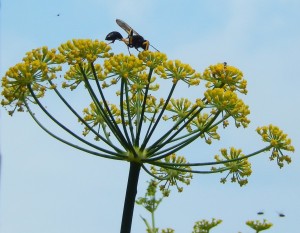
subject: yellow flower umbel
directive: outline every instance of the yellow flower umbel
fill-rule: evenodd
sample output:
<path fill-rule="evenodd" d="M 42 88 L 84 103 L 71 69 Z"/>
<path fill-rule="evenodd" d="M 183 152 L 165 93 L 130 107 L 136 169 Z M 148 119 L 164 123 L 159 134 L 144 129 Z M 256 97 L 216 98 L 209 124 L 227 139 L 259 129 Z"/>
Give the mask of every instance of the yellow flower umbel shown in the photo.
<path fill-rule="evenodd" d="M 225 178 L 221 178 L 221 183 L 225 183 L 227 178 L 230 174 L 232 175 L 231 180 L 231 182 L 237 182 L 242 186 L 248 183 L 248 179 L 244 178 L 250 176 L 252 172 L 251 167 L 251 165 L 248 160 L 242 152 L 241 150 L 236 149 L 232 147 L 231 149 L 230 147 L 230 152 L 228 153 L 227 149 L 221 149 L 221 154 L 224 159 L 221 159 L 219 155 L 216 155 L 215 158 L 217 162 L 222 162 L 224 166 L 225 167 L 219 168 L 213 168 L 214 171 L 219 170 L 220 172 L 227 171 L 228 171 L 228 173 Z"/>
<path fill-rule="evenodd" d="M 62 85 L 63 88 L 70 88 L 70 90 L 72 90 L 76 89 L 78 85 L 79 85 L 83 82 L 84 83 L 86 78 L 87 79 L 93 80 L 96 78 L 101 81 L 105 79 L 105 77 L 103 73 L 103 68 L 98 64 L 91 66 L 91 64 L 87 63 L 81 63 L 81 65 L 77 64 L 71 66 L 64 76 L 65 80 L 66 80 Z M 84 72 L 85 76 L 84 78 L 83 74 Z"/>
<path fill-rule="evenodd" d="M 155 69 L 156 68 L 162 64 L 167 60 L 167 56 L 165 54 L 158 52 L 144 51 L 140 53 L 139 52 L 138 58 L 143 61 L 144 64 L 151 69 Z"/>
<path fill-rule="evenodd" d="M 277 158 L 277 162 L 281 168 L 284 161 L 291 162 L 290 157 L 282 154 L 282 150 L 294 151 L 290 140 L 277 128 L 273 126 L 258 128 L 258 133 L 271 145 L 256 152 L 243 156 L 239 150 L 231 149 L 229 154 L 226 149 L 221 151 L 222 155 L 225 160 L 217 158 L 217 162 L 205 163 L 190 163 L 184 158 L 175 156 L 176 152 L 199 139 L 204 139 L 207 144 L 211 144 L 213 139 L 220 140 L 220 124 L 227 128 L 231 117 L 237 127 L 241 126 L 246 127 L 250 122 L 247 117 L 250 113 L 249 107 L 238 97 L 237 92 L 246 94 L 247 83 L 243 78 L 243 73 L 233 66 L 221 63 L 207 67 L 202 75 L 189 65 L 177 60 L 169 60 L 165 54 L 159 52 L 143 51 L 138 56 L 121 54 L 113 55 L 110 51 L 111 47 L 102 41 L 86 39 L 74 39 L 59 46 L 58 51 L 44 47 L 28 52 L 22 62 L 9 69 L 2 79 L 3 94 L 2 105 L 13 109 L 8 112 L 12 115 L 15 110 L 22 111 L 26 107 L 31 115 L 44 130 L 57 139 L 82 151 L 107 158 L 121 160 L 137 164 L 154 177 L 166 181 L 170 185 L 176 185 L 178 189 L 177 182 L 189 183 L 192 173 L 212 173 L 228 171 L 233 176 L 231 181 L 237 181 L 242 185 L 246 183 L 245 176 L 251 175 L 251 168 L 247 158 L 272 148 L 271 160 Z M 69 129 L 59 120 L 40 102 L 40 98 L 45 96 L 46 90 L 54 91 L 67 108 L 83 126 L 83 137 Z M 31 103 L 37 104 L 49 118 L 63 130 L 70 134 L 85 146 L 80 146 L 75 142 L 69 142 L 52 133 L 37 120 L 29 105 Z M 180 85 L 186 85 L 191 88 L 196 88 L 200 83 L 200 79 L 207 81 L 207 90 L 195 100 L 191 100 L 185 97 L 174 98 L 173 94 Z M 81 91 L 82 100 L 90 100 L 81 115 L 73 103 L 65 99 L 61 91 L 71 90 L 76 94 L 76 90 L 86 90 L 86 96 Z M 162 79 L 171 80 L 171 86 L 169 90 L 164 89 L 159 96 L 160 86 L 159 81 Z M 105 95 L 113 88 L 120 88 L 114 91 L 117 95 L 118 101 L 107 101 Z M 103 145 L 94 145 L 89 139 L 100 140 Z M 222 163 L 224 167 L 217 169 L 213 167 Z M 151 170 L 147 168 L 146 164 L 156 167 Z M 198 169 L 208 165 L 209 169 Z M 62 90 L 55 81 L 62 84 Z"/>
<path fill-rule="evenodd" d="M 220 63 L 218 64 L 209 66 L 204 72 L 202 77 L 201 78 L 209 82 L 205 85 L 209 88 L 222 88 L 226 90 L 237 91 L 241 92 L 239 93 L 247 94 L 247 81 L 243 79 L 243 73 L 239 70 L 233 66 L 229 66 L 225 63 Z"/>
<path fill-rule="evenodd" d="M 192 106 L 192 102 L 189 99 L 185 98 L 177 99 L 171 98 L 170 102 L 166 108 L 169 112 L 173 112 L 174 114 L 170 116 L 166 115 L 163 120 L 167 120 L 171 119 L 174 121 L 176 121 L 185 118 L 186 116 L 190 111 Z"/>
<path fill-rule="evenodd" d="M 164 62 L 162 66 L 159 66 L 156 71 L 157 74 L 166 79 L 172 79 L 173 83 L 177 83 L 180 79 L 189 85 L 199 85 L 201 76 L 200 73 L 198 73 L 187 64 L 183 64 L 181 61 L 177 60 L 173 61 L 168 61 Z"/>
<path fill-rule="evenodd" d="M 90 103 L 90 108 L 86 108 L 83 110 L 84 116 L 84 121 L 93 127 L 98 128 L 97 131 L 99 132 L 101 128 L 106 138 L 109 138 L 109 132 L 107 132 L 107 126 L 106 119 L 102 112 L 96 107 L 95 103 Z M 112 114 L 115 118 L 117 123 L 121 123 L 120 116 L 120 110 L 114 105 L 110 105 L 111 112 Z M 85 136 L 91 131 L 91 127 L 85 127 L 83 134 Z M 100 139 L 98 135 L 96 135 L 95 140 L 99 140 Z M 103 106 L 101 107 L 104 108 L 103 103 L 99 103 Z M 104 114 L 109 114 L 105 110 Z"/>
<path fill-rule="evenodd" d="M 222 220 L 212 218 L 211 222 L 207 220 L 202 220 L 195 222 L 192 233 L 209 233 L 211 229 L 222 223 Z"/>
<path fill-rule="evenodd" d="M 21 112 L 25 108 L 38 125 L 52 137 L 78 150 L 104 158 L 128 162 L 130 167 L 123 220 L 124 224 L 132 221 L 126 217 L 132 217 L 136 189 L 141 169 L 160 182 L 166 182 L 160 187 L 166 196 L 170 193 L 169 187 L 174 186 L 180 191 L 179 182 L 189 184 L 193 174 L 204 174 L 229 172 L 222 182 L 231 174 L 233 182 L 238 182 L 241 186 L 247 183 L 247 178 L 251 173 L 251 166 L 247 158 L 272 149 L 271 159 L 277 159 L 278 166 L 282 167 L 284 161 L 288 163 L 292 160 L 288 155 L 283 155 L 283 150 L 293 152 L 294 148 L 285 134 L 275 126 L 261 127 L 256 130 L 269 145 L 245 156 L 238 150 L 232 148 L 229 153 L 225 148 L 221 150 L 222 157 L 216 157 L 216 161 L 208 162 L 199 162 L 207 159 L 201 146 L 211 145 L 213 139 L 221 140 L 220 130 L 228 130 L 231 118 L 237 126 L 247 127 L 250 122 L 248 116 L 250 112 L 249 108 L 237 95 L 247 93 L 246 82 L 241 71 L 234 67 L 226 64 L 218 64 L 207 67 L 202 75 L 189 65 L 177 60 L 169 60 L 165 54 L 159 52 L 143 51 L 137 56 L 111 53 L 109 45 L 102 41 L 87 39 L 78 39 L 63 43 L 57 50 L 44 47 L 35 49 L 27 53 L 23 61 L 8 69 L 2 80 L 2 106 L 6 107 L 12 116 L 16 109 Z M 207 143 L 197 144 L 197 150 L 193 152 L 193 156 L 175 156 L 178 151 L 199 140 Z M 181 90 L 182 85 L 188 87 L 190 92 L 195 92 L 195 99 L 189 99 Z M 35 113 L 36 108 L 51 120 L 46 122 L 50 124 L 46 126 L 38 119 L 41 115 Z M 200 80 L 208 89 L 202 94 L 199 90 Z M 50 97 L 51 108 L 47 106 L 46 97 Z M 66 120 L 62 105 L 69 114 Z M 60 104 L 53 104 L 53 95 Z M 80 125 L 80 130 L 74 125 L 77 121 Z M 161 82 L 165 85 L 161 88 Z"/>
<path fill-rule="evenodd" d="M 207 101 L 207 105 L 214 107 L 219 111 L 224 112 L 230 116 L 234 118 L 236 126 L 239 127 L 241 123 L 243 127 L 247 127 L 247 126 L 250 122 L 250 121 L 247 117 L 250 113 L 249 107 L 246 105 L 244 103 L 241 99 L 238 99 L 237 94 L 229 90 L 226 90 L 222 88 L 214 88 L 216 89 L 208 90 L 205 92 L 205 96 Z"/>
<path fill-rule="evenodd" d="M 247 221 L 246 224 L 247 225 L 258 233 L 262 231 L 266 230 L 272 227 L 273 225 L 272 223 L 266 222 L 268 221 L 264 219 L 263 222 L 258 221 L 260 220 L 252 221 L 254 220 L 250 221 Z"/>
<path fill-rule="evenodd" d="M 128 56 L 128 55 L 119 54 L 119 55 L 112 56 L 109 60 L 105 60 L 104 64 L 106 75 L 115 75 L 121 78 L 131 79 L 139 75 L 140 72 L 144 71 L 146 67 L 143 64 L 142 60 L 141 60 L 136 57 L 132 55 Z"/>
<path fill-rule="evenodd" d="M 281 130 L 276 126 L 271 125 L 267 126 L 259 127 L 257 129 L 257 133 L 262 136 L 262 141 L 270 143 L 270 149 L 272 149 L 272 153 L 270 157 L 270 161 L 276 159 L 278 165 L 281 169 L 284 165 L 284 161 L 288 163 L 288 165 L 291 161 L 291 160 L 290 156 L 286 155 L 283 154 L 283 150 L 287 151 L 294 152 L 294 148 L 291 144 L 291 140 L 292 139 L 288 138 L 287 134 L 284 134 L 282 130 Z"/>
<path fill-rule="evenodd" d="M 207 125 L 209 121 L 209 115 L 207 113 L 201 114 L 200 114 L 194 119 L 193 120 L 188 127 L 189 132 L 191 133 L 195 132 L 194 126 L 197 130 L 202 131 L 203 131 L 203 134 L 200 135 L 200 137 L 204 137 L 207 144 L 211 144 L 213 139 L 219 140 L 220 138 L 220 136 L 217 132 L 218 126 L 211 127 L 207 128 Z"/>
<path fill-rule="evenodd" d="M 57 65 L 64 62 L 64 58 L 58 54 L 57 55 L 55 49 L 50 50 L 46 47 L 42 47 L 44 48 L 35 49 L 30 52 L 26 53 L 27 56 L 23 58 L 23 62 L 19 63 L 12 67 L 7 71 L 5 75 L 2 79 L 2 85 L 3 89 L 2 94 L 5 99 L 2 99 L 1 104 L 4 106 L 12 106 L 12 110 L 9 110 L 9 114 L 12 115 L 16 109 L 19 111 L 23 111 L 23 107 L 27 101 L 35 102 L 34 98 L 40 98 L 44 96 L 46 90 L 56 88 L 50 81 L 56 78 L 56 72 L 61 71 L 61 66 Z"/>
<path fill-rule="evenodd" d="M 61 45 L 58 49 L 60 52 L 65 58 L 69 65 L 74 64 L 79 64 L 83 62 L 87 62 L 91 63 L 95 62 L 98 58 L 106 58 L 111 56 L 112 54 L 109 53 L 110 47 L 104 42 L 96 40 L 86 39 L 73 39 L 72 41 L 68 41 L 68 42 Z"/>
<path fill-rule="evenodd" d="M 168 196 L 170 192 L 169 187 L 175 185 L 177 188 L 178 192 L 182 192 L 183 188 L 178 186 L 178 181 L 179 181 L 187 185 L 189 185 L 192 178 L 192 173 L 187 171 L 192 169 L 188 166 L 185 166 L 186 171 L 179 168 L 181 168 L 180 164 L 184 164 L 186 163 L 186 159 L 184 157 L 180 156 L 176 156 L 176 154 L 173 154 L 165 158 L 165 166 L 163 162 L 160 167 L 159 170 L 154 166 L 151 167 L 152 174 L 159 179 L 157 180 L 165 181 L 165 184 L 161 185 L 160 188 L 164 195 L 164 196 Z"/>

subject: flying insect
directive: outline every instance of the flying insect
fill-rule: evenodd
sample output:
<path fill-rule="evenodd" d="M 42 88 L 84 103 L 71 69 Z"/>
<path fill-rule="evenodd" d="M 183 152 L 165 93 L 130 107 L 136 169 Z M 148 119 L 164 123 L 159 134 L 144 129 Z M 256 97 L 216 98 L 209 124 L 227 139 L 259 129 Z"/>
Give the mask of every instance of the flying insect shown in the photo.
<path fill-rule="evenodd" d="M 278 216 L 281 217 L 285 217 L 285 214 L 281 213 L 278 213 Z"/>
<path fill-rule="evenodd" d="M 123 37 L 119 32 L 115 31 L 111 32 L 106 36 L 105 40 L 112 41 L 109 43 L 113 43 L 117 40 L 122 41 L 127 45 L 127 47 L 130 54 L 129 48 L 135 48 L 138 52 L 140 47 L 141 48 L 144 50 L 148 50 L 150 46 L 156 50 L 159 51 L 151 45 L 150 44 L 148 40 L 146 40 L 140 35 L 132 28 L 126 23 L 123 21 L 119 19 L 116 19 L 116 23 L 128 34 L 128 37 L 127 38 L 123 38 Z"/>

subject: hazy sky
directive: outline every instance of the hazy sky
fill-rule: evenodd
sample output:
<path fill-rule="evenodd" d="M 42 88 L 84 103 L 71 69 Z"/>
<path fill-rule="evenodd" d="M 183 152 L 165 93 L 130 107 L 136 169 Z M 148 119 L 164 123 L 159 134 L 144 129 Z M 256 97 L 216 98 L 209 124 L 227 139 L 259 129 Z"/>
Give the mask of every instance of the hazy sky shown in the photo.
<path fill-rule="evenodd" d="M 236 184 L 228 183 L 224 185 L 219 182 L 222 175 L 194 176 L 192 184 L 179 194 L 174 189 L 169 198 L 164 200 L 157 212 L 156 219 L 157 226 L 161 228 L 171 227 L 179 233 L 191 232 L 194 221 L 202 219 L 220 218 L 224 222 L 211 232 L 215 233 L 234 232 L 252 233 L 251 229 L 244 224 L 246 220 L 265 218 L 273 223 L 270 233 L 298 233 L 300 216 L 300 189 L 299 181 L 300 169 L 298 151 L 300 147 L 299 114 L 300 92 L 299 61 L 300 47 L 300 0 L 239 0 L 219 1 L 215 0 L 197 1 L 168 0 L 136 1 L 115 0 L 107 1 L 93 0 L 77 1 L 2 0 L 1 5 L 1 78 L 9 67 L 19 62 L 27 51 L 45 45 L 52 48 L 74 38 L 89 38 L 103 40 L 109 32 L 117 30 L 125 35 L 115 22 L 116 18 L 123 19 L 161 51 L 167 54 L 170 59 L 178 59 L 193 66 L 200 73 L 209 65 L 224 61 L 241 69 L 248 82 L 248 95 L 242 98 L 251 108 L 251 123 L 247 129 L 236 129 L 232 126 L 222 133 L 223 139 L 208 146 L 201 142 L 195 143 L 180 153 L 193 160 L 210 161 L 222 146 L 228 148 L 232 146 L 243 149 L 246 154 L 261 148 L 263 144 L 255 131 L 256 127 L 271 123 L 278 126 L 291 137 L 296 150 L 292 155 L 293 163 L 280 170 L 274 162 L 270 162 L 267 153 L 251 159 L 253 172 L 246 187 L 241 188 Z M 105 160 L 73 149 L 51 138 L 37 126 L 27 113 L 17 113 L 11 118 L 2 107 L 1 112 L 1 147 L 2 155 L 0 219 L 0 232 L 6 233 L 80 233 L 119 232 L 129 165 L 128 163 Z M 149 215 L 140 206 L 136 206 L 134 215 L 132 233 L 145 232 L 145 226 L 139 215 L 150 219 Z M 142 172 L 138 190 L 138 196 L 144 195 L 147 181 L 150 177 Z M 117 42 L 113 45 L 113 52 L 128 53 L 125 45 Z M 187 93 L 180 91 L 175 95 L 185 97 Z M 278 212 L 283 212 L 287 217 L 278 218 Z M 259 211 L 264 211 L 265 215 L 261 217 L 255 214 Z M 51 107 L 56 106 L 57 102 L 51 102 Z M 79 95 L 74 101 L 80 101 Z"/>

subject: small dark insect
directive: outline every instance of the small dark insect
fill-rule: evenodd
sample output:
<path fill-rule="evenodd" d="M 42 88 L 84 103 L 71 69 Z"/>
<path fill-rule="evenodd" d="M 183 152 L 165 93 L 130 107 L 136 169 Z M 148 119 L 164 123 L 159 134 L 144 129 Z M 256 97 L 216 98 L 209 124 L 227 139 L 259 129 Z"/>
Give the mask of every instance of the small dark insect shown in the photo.
<path fill-rule="evenodd" d="M 60 16 L 60 14 L 57 14 L 57 16 Z"/>
<path fill-rule="evenodd" d="M 109 43 L 113 43 L 117 40 L 122 41 L 127 45 L 129 53 L 130 54 L 129 48 L 135 48 L 138 52 L 140 47 L 141 48 L 144 50 L 148 50 L 150 46 L 156 50 L 159 51 L 151 45 L 150 44 L 148 40 L 146 40 L 140 35 L 132 28 L 126 23 L 123 21 L 119 19 L 116 19 L 116 23 L 124 30 L 125 30 L 128 35 L 128 37 L 127 38 L 123 38 L 123 37 L 119 32 L 115 31 L 111 32 L 106 36 L 105 40 L 112 41 Z"/>
<path fill-rule="evenodd" d="M 223 65 L 224 65 L 224 69 L 228 68 L 227 67 L 227 62 L 224 62 Z"/>
<path fill-rule="evenodd" d="M 263 215 L 265 213 L 263 211 L 259 211 L 258 213 L 257 211 L 257 215 Z"/>
<path fill-rule="evenodd" d="M 278 216 L 281 217 L 285 217 L 285 214 L 281 213 L 279 213 Z"/>

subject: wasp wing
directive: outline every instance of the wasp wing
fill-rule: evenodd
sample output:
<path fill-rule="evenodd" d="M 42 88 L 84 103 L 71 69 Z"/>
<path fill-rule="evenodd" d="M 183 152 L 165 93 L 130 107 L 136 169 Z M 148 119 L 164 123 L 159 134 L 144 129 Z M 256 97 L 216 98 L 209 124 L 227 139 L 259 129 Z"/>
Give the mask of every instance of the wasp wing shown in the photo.
<path fill-rule="evenodd" d="M 129 35 L 132 30 L 133 34 L 139 35 L 135 30 L 130 27 L 127 23 L 119 19 L 116 19 L 116 22 L 122 29 L 126 31 L 128 35 Z"/>

